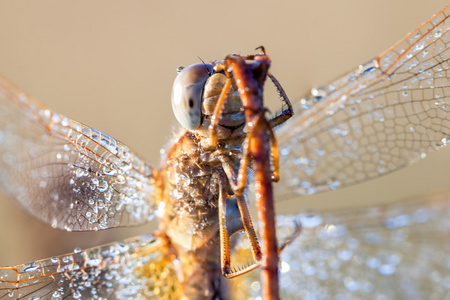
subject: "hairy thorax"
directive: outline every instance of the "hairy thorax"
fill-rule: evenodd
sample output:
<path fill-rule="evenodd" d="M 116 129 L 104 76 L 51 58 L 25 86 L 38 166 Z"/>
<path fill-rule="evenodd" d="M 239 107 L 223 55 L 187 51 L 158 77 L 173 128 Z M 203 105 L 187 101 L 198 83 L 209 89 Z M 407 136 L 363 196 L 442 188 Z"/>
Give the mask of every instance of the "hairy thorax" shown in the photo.
<path fill-rule="evenodd" d="M 170 152 L 162 173 L 164 177 L 164 195 L 165 205 L 162 225 L 172 244 L 176 245 L 177 250 L 182 252 L 199 251 L 204 247 L 209 248 L 209 244 L 217 246 L 219 227 L 218 215 L 219 177 L 224 171 L 222 167 L 222 161 L 230 162 L 236 173 L 241 155 L 242 140 L 246 136 L 242 134 L 231 138 L 225 143 L 220 143 L 217 147 L 207 150 L 200 145 L 200 139 L 188 130 L 179 139 Z M 215 259 L 218 254 L 211 253 Z M 231 187 L 227 192 L 232 195 Z"/>
<path fill-rule="evenodd" d="M 210 84 L 205 84 L 204 99 L 202 110 L 203 118 L 201 126 L 197 129 L 184 131 L 174 142 L 173 146 L 168 149 L 164 165 L 161 171 L 161 185 L 164 210 L 160 226 L 167 238 L 178 260 L 182 265 L 182 273 L 178 275 L 185 291 L 184 294 L 191 299 L 226 299 L 226 293 L 222 291 L 227 285 L 226 280 L 222 275 L 220 265 L 220 247 L 218 202 L 220 189 L 219 184 L 219 177 L 227 178 L 223 167 L 224 163 L 236 173 L 238 170 L 242 152 L 242 145 L 246 135 L 244 131 L 245 123 L 240 98 L 232 92 L 228 95 L 227 104 L 222 111 L 221 118 L 215 132 L 217 139 L 217 143 L 213 145 L 210 138 L 211 134 L 211 117 L 225 79 L 223 74 L 215 74 L 208 79 Z M 240 216 L 237 210 L 230 213 L 230 224 L 235 219 L 240 225 Z M 227 181 L 227 195 L 232 196 L 233 192 Z"/>

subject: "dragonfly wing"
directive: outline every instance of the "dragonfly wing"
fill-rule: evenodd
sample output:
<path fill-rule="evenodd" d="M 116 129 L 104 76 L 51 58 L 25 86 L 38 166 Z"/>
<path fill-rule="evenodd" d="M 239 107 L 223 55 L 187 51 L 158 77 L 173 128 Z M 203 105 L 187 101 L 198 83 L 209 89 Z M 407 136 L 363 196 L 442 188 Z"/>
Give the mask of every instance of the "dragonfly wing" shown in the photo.
<path fill-rule="evenodd" d="M 173 266 L 165 250 L 164 243 L 150 235 L 129 239 L 122 242 L 117 242 L 73 253 L 16 266 L 0 268 L 0 299 L 108 299 L 146 299 L 158 297 L 162 299 L 176 299 L 177 283 Z"/>
<path fill-rule="evenodd" d="M 293 232 L 295 222 L 302 224 L 302 232 L 281 254 L 281 268 L 280 283 L 283 299 L 380 299 L 448 299 L 450 295 L 450 262 L 448 254 L 450 249 L 450 195 L 441 195 L 431 199 L 411 201 L 383 206 L 328 213 L 305 213 L 294 216 L 280 216 L 277 221 L 281 240 Z M 241 289 L 247 293 L 239 297 L 257 297 L 259 293 L 259 281 L 258 274 L 249 274 L 236 285 L 235 290 Z"/>
<path fill-rule="evenodd" d="M 422 158 L 450 142 L 450 89 L 449 85 L 450 31 L 449 7 L 442 11 L 380 56 L 328 85 L 313 90 L 312 94 L 300 101 L 295 108 L 296 115 L 277 131 L 280 153 L 280 183 L 276 185 L 277 198 L 306 194 L 338 188 L 367 180 L 391 172 Z"/>
<path fill-rule="evenodd" d="M 155 205 L 155 170 L 133 151 L 118 141 L 94 129 L 79 123 L 48 109 L 24 93 L 5 79 L 0 77 L 0 186 L 30 213 L 53 227 L 74 231 L 96 230 L 122 226 L 143 224 L 151 218 Z"/>

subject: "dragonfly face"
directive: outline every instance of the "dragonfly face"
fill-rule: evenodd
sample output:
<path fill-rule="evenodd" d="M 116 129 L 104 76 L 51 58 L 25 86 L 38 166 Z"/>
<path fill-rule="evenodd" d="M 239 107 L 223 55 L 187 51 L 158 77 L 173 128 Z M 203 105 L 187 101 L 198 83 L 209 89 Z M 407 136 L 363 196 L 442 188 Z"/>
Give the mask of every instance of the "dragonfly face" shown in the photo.
<path fill-rule="evenodd" d="M 363 61 L 365 60 L 360 60 Z M 370 53 L 372 53 L 371 51 Z M 130 144 L 132 144 L 131 142 Z M 29 88 L 29 90 L 30 90 L 30 89 Z M 365 198 L 365 197 L 364 196 L 364 198 Z"/>

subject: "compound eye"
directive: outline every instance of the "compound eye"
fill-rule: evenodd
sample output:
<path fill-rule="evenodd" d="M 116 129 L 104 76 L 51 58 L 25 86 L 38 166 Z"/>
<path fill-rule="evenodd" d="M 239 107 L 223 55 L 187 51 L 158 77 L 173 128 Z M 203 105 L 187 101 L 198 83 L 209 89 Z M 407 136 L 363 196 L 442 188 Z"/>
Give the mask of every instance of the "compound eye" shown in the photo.
<path fill-rule="evenodd" d="M 189 130 L 197 129 L 201 124 L 201 103 L 204 86 L 208 78 L 214 71 L 214 66 L 209 64 L 194 64 L 183 69 L 177 76 L 174 82 L 171 99 L 173 111 L 178 122 L 185 128 Z"/>

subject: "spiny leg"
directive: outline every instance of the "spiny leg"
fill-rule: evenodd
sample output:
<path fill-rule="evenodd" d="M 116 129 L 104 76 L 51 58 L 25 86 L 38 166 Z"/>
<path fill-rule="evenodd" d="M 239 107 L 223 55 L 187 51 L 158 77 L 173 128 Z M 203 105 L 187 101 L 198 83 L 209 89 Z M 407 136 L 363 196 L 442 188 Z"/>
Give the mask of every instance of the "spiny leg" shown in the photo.
<path fill-rule="evenodd" d="M 241 217 L 246 235 L 249 240 L 253 256 L 253 263 L 243 268 L 239 268 L 238 271 L 235 271 L 226 278 L 233 278 L 239 276 L 257 268 L 260 267 L 261 255 L 262 255 L 258 240 L 253 226 L 246 202 L 245 201 L 244 197 L 241 196 L 236 198 L 241 215 Z M 278 249 L 278 255 L 280 255 L 283 250 L 296 239 L 301 232 L 302 227 L 300 223 L 295 223 L 295 229 L 289 236 L 281 245 Z M 234 234 L 236 233 L 232 233 L 231 236 Z"/>
<path fill-rule="evenodd" d="M 239 175 L 237 177 L 227 158 L 223 156 L 218 157 L 222 161 L 222 166 L 229 180 L 231 186 L 235 194 L 245 232 L 251 244 L 253 256 L 256 264 L 259 262 L 261 254 L 259 244 L 245 199 L 240 192 L 242 192 L 245 187 L 247 178 L 247 172 L 246 171 L 251 157 L 248 145 L 254 137 L 253 136 L 252 131 L 250 131 L 247 137 L 248 140 L 244 142 L 245 148 L 244 146 L 243 156 L 240 163 Z M 274 166 L 273 179 L 275 182 L 279 177 L 278 150 L 275 137 L 274 136 L 273 130 L 270 126 L 266 126 L 266 130 L 269 132 L 272 145 L 272 157 Z M 301 224 L 296 224 L 294 232 L 289 237 L 279 248 L 279 253 L 299 235 L 301 231 Z M 264 118 L 256 117 L 254 122 L 255 126 L 263 126 L 267 123 Z M 264 124 L 260 124 L 261 121 Z"/>
<path fill-rule="evenodd" d="M 273 128 L 282 124 L 292 117 L 294 113 L 292 105 L 283 88 L 276 78 L 268 71 L 267 74 L 270 79 L 275 86 L 283 104 L 287 106 L 280 114 L 275 116 L 269 120 L 270 126 L 268 130 L 270 135 L 273 166 L 272 180 L 275 182 L 279 182 L 279 153 L 276 138 L 273 131 Z"/>
<path fill-rule="evenodd" d="M 256 233 L 253 226 L 251 218 L 245 198 L 241 195 L 236 195 L 236 198 L 242 221 L 246 235 L 250 243 L 253 256 L 254 260 L 258 263 L 261 259 L 261 251 Z"/>
<path fill-rule="evenodd" d="M 254 137 L 248 141 L 249 151 L 253 160 L 253 166 L 255 173 L 256 200 L 258 208 L 258 214 L 260 223 L 262 228 L 261 233 L 264 240 L 262 258 L 260 263 L 262 267 L 261 273 L 262 291 L 263 298 L 272 300 L 279 299 L 278 264 L 279 260 L 278 255 L 278 249 L 276 235 L 276 224 L 273 199 L 270 159 L 270 138 L 267 131 L 268 123 L 265 118 L 260 118 L 265 121 L 255 123 L 258 115 L 264 116 L 264 108 L 262 96 L 262 87 L 267 75 L 267 72 L 270 65 L 270 59 L 266 56 L 255 57 L 255 63 L 249 65 L 242 57 L 234 56 L 227 56 L 226 61 L 227 65 L 231 68 L 244 106 L 247 124 Z"/>
<path fill-rule="evenodd" d="M 218 157 L 222 164 L 222 166 L 229 180 L 230 185 L 235 195 L 242 195 L 244 189 L 245 189 L 247 182 L 247 172 L 251 157 L 251 153 L 249 151 L 248 145 L 253 133 L 249 132 L 246 137 L 243 143 L 243 151 L 241 159 L 240 158 L 239 169 L 237 175 L 234 170 L 228 157 L 221 155 Z"/>
<path fill-rule="evenodd" d="M 230 166 L 227 173 L 237 196 L 242 193 L 241 186 L 245 187 L 247 179 L 246 172 L 251 158 L 255 161 L 255 179 L 259 187 L 257 195 L 260 217 L 263 227 L 263 237 L 270 246 L 266 245 L 261 263 L 263 267 L 262 277 L 264 284 L 264 297 L 268 299 L 278 299 L 278 278 L 277 274 L 278 252 L 286 246 L 284 245 L 278 250 L 276 239 L 271 182 L 265 174 L 271 173 L 270 168 L 270 158 L 277 160 L 278 152 L 276 143 L 272 128 L 286 121 L 292 114 L 292 108 L 281 86 L 273 76 L 267 74 L 267 70 L 270 65 L 270 60 L 266 55 L 253 57 L 258 63 L 249 65 L 240 57 L 227 57 L 226 64 L 231 67 L 245 106 L 247 123 L 250 128 L 246 143 L 237 178 Z M 264 118 L 265 109 L 262 103 L 261 92 L 263 83 L 266 75 L 270 77 L 287 107 L 281 114 L 268 121 Z M 275 162 L 274 180 L 278 174 L 278 162 Z M 227 232 L 221 236 L 226 237 L 229 251 L 229 236 Z M 221 229 L 226 231 L 226 220 L 221 217 L 225 222 Z M 242 221 L 245 222 L 245 212 L 241 213 Z M 229 260 L 229 253 L 228 257 L 224 256 L 224 261 Z M 247 234 L 251 234 L 251 230 L 246 230 Z M 222 206 L 227 201 L 222 199 Z M 269 142 L 272 146 L 267 149 Z M 259 265 L 256 261 L 255 267 Z M 225 172 L 228 169 L 224 167 Z M 250 225 L 252 221 L 248 220 Z"/>
<path fill-rule="evenodd" d="M 219 174 L 219 204 L 218 208 L 219 218 L 219 222 L 220 230 L 219 228 L 220 240 L 220 248 L 221 264 L 222 272 L 225 277 L 229 278 L 231 273 L 230 260 L 230 237 L 228 233 L 227 225 L 226 204 L 228 193 L 227 195 L 226 188 L 226 180 L 222 174 Z"/>
<path fill-rule="evenodd" d="M 275 183 L 279 181 L 279 153 L 276 139 L 273 130 L 272 126 L 268 126 L 268 131 L 270 135 L 271 147 L 272 160 L 273 166 L 272 179 Z"/>
<path fill-rule="evenodd" d="M 268 76 L 271 80 L 273 84 L 274 84 L 283 104 L 286 105 L 286 108 L 282 110 L 282 112 L 278 115 L 274 116 L 273 118 L 269 120 L 269 122 L 272 128 L 273 128 L 282 124 L 292 117 L 294 113 L 292 105 L 284 90 L 281 85 L 275 77 L 269 72 L 268 71 Z"/>
<path fill-rule="evenodd" d="M 230 75 L 228 71 L 224 68 L 225 75 L 227 76 L 227 80 L 222 90 L 213 112 L 211 125 L 210 126 L 210 142 L 211 146 L 215 146 L 217 143 L 217 136 L 216 132 L 222 110 L 225 103 L 226 97 L 228 93 L 230 90 L 232 84 L 232 80 Z"/>
<path fill-rule="evenodd" d="M 295 222 L 295 226 L 294 230 L 284 241 L 281 245 L 278 250 L 278 252 L 279 256 L 284 249 L 285 249 L 285 247 L 292 243 L 300 234 L 302 230 L 302 226 L 301 223 Z"/>
<path fill-rule="evenodd" d="M 282 101 L 286 107 L 280 114 L 275 116 L 269 120 L 270 127 L 268 130 L 270 136 L 271 144 L 272 160 L 274 169 L 272 175 L 272 180 L 276 183 L 279 179 L 279 153 L 275 136 L 273 130 L 273 128 L 286 122 L 289 118 L 293 116 L 293 110 L 292 105 L 283 88 L 277 79 L 271 73 L 267 71 L 267 75 L 275 86 L 278 93 Z M 253 137 L 252 135 L 252 131 L 250 130 L 244 143 L 244 147 L 239 169 L 238 176 L 228 176 L 234 192 L 239 195 L 242 194 L 247 182 L 247 169 L 251 158 L 251 154 L 248 150 L 248 143 L 250 143 Z M 227 79 L 225 86 L 223 88 L 215 108 L 210 127 L 211 133 L 211 145 L 215 145 L 217 142 L 216 129 L 217 128 L 221 112 L 232 83 L 232 79 L 227 69 L 226 64 L 220 64 L 219 69 L 225 72 Z M 249 55 L 244 57 L 244 60 L 258 60 L 268 58 L 264 47 L 260 45 L 256 50 L 260 49 L 265 55 Z M 256 117 L 259 118 L 258 114 Z"/>
<path fill-rule="evenodd" d="M 261 259 L 261 251 L 256 233 L 254 229 L 249 211 L 244 196 L 235 194 L 235 196 L 238 206 L 244 231 L 250 243 L 253 258 L 254 262 L 251 266 L 239 269 L 238 271 L 231 271 L 230 266 L 230 249 L 229 242 L 230 236 L 228 232 L 228 227 L 226 223 L 226 204 L 227 198 L 226 189 L 224 185 L 233 179 L 235 179 L 235 174 L 232 168 L 226 158 L 221 157 L 223 168 L 228 178 L 228 182 L 226 180 L 223 175 L 221 180 L 219 206 L 220 235 L 222 247 L 221 246 L 222 270 L 225 277 L 232 278 L 246 273 L 258 267 L 258 263 Z M 231 235 L 235 234 L 234 231 Z"/>

